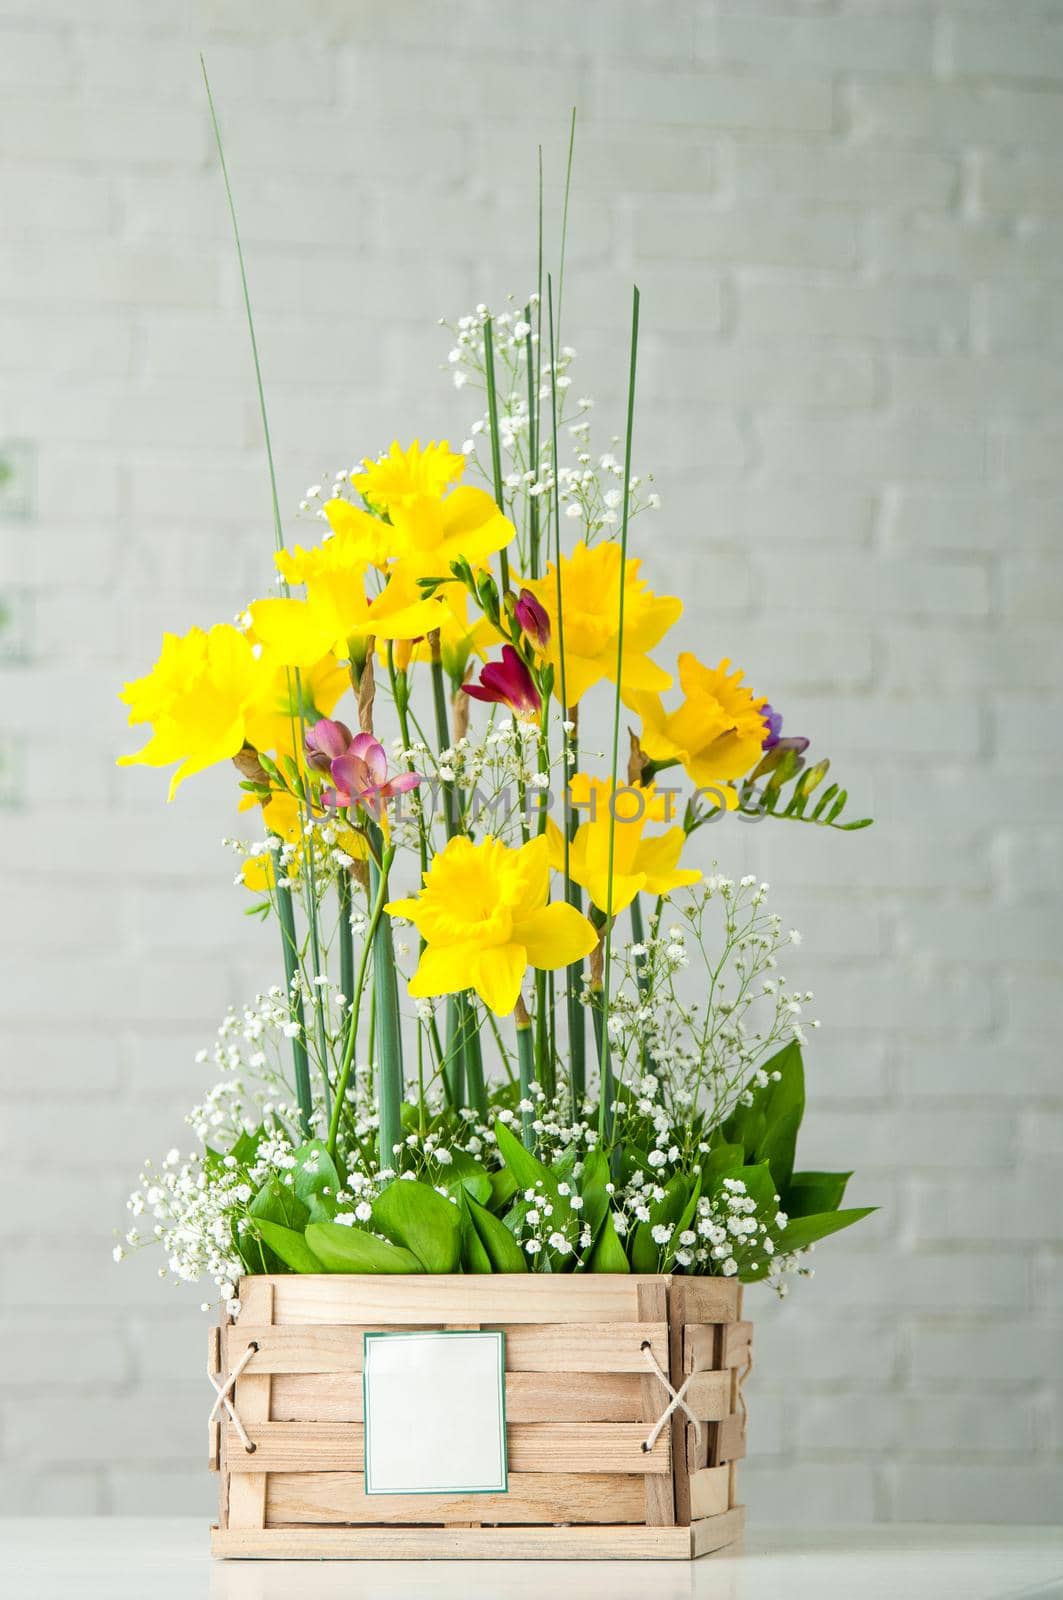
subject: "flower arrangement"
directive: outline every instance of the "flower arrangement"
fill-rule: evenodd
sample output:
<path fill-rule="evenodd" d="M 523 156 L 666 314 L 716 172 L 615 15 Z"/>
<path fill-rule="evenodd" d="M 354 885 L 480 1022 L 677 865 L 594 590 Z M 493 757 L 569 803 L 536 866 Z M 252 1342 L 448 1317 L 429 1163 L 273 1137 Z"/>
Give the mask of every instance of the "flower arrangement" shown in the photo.
<path fill-rule="evenodd" d="M 464 444 L 400 442 L 309 491 L 300 508 L 315 536 L 288 548 L 274 494 L 278 594 L 253 600 L 236 621 L 165 637 L 155 667 L 122 691 L 131 724 L 150 728 L 148 743 L 121 761 L 173 768 L 169 795 L 206 767 L 231 762 L 258 840 L 233 842 L 251 912 L 278 924 L 284 978 L 224 1020 L 211 1055 L 222 1078 L 189 1119 L 199 1149 L 146 1168 L 129 1208 L 140 1219 L 114 1251 L 158 1241 L 176 1279 L 213 1278 L 232 1312 L 241 1273 L 703 1273 L 785 1285 L 814 1242 L 866 1215 L 841 1206 L 848 1174 L 797 1171 L 794 1151 L 804 1106 L 804 1010 L 812 995 L 789 988 L 777 962 L 797 939 L 767 907 L 768 886 L 695 860 L 695 835 L 731 815 L 848 830 L 845 793 L 726 658 L 713 665 L 681 653 L 674 674 L 663 643 L 683 611 L 681 598 L 656 594 L 629 546 L 630 527 L 660 501 L 631 467 L 639 305 L 634 299 L 626 437 L 605 454 L 591 449 L 591 400 L 570 398 L 573 350 L 560 345 L 551 283 L 495 316 L 482 305 L 450 329 L 452 381 L 485 397 Z M 592 756 L 595 705 L 605 702 L 606 753 Z"/>

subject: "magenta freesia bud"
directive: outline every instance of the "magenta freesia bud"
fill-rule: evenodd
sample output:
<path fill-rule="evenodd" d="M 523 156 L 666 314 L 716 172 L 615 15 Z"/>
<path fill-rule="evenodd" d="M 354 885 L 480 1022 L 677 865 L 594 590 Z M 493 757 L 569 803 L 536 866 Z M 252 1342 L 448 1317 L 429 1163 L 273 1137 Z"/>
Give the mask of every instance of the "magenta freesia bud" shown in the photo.
<path fill-rule="evenodd" d="M 526 588 L 521 591 L 514 608 L 516 620 L 524 633 L 539 651 L 544 651 L 549 644 L 551 633 L 551 624 L 547 612 L 532 592 Z"/>
<path fill-rule="evenodd" d="M 422 779 L 417 773 L 403 773 L 389 779 L 387 775 L 387 758 L 383 746 L 369 733 L 360 733 L 349 741 L 349 746 L 331 762 L 330 769 L 335 787 L 323 791 L 324 804 L 333 809 L 363 807 L 379 820 L 385 802 L 399 794 L 416 788 Z"/>
<path fill-rule="evenodd" d="M 519 717 L 528 719 L 537 717 L 541 709 L 541 699 L 528 667 L 512 645 L 506 644 L 502 650 L 502 662 L 486 664 L 481 672 L 478 684 L 465 683 L 464 692 L 470 697 L 484 702 L 505 704 Z"/>
<path fill-rule="evenodd" d="M 305 731 L 305 746 L 308 765 L 319 771 L 329 771 L 332 761 L 346 754 L 352 745 L 352 736 L 348 727 L 340 721 L 324 718 Z"/>

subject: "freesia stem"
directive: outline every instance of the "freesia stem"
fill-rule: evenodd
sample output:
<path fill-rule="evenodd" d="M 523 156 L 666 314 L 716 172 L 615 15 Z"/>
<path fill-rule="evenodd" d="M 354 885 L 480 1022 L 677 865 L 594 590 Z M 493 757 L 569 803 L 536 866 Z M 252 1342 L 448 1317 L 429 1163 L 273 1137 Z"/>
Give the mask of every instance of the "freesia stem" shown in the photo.
<path fill-rule="evenodd" d="M 327 1142 L 330 1155 L 335 1162 L 339 1125 L 356 1048 L 362 996 L 364 991 L 366 972 L 376 933 L 381 921 L 388 885 L 388 874 L 395 849 L 389 848 L 385 853 L 378 877 L 377 889 L 350 1000 L 350 1018 L 343 1056 L 338 1077 Z"/>

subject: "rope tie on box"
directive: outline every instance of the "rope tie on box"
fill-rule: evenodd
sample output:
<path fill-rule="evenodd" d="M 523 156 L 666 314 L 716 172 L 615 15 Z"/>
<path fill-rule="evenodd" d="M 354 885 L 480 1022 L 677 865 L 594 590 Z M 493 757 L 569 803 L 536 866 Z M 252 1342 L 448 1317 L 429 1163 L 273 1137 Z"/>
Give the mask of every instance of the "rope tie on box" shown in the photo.
<path fill-rule="evenodd" d="M 741 1411 L 741 1425 L 743 1437 L 746 1433 L 748 1421 L 748 1407 L 744 1392 L 744 1385 L 753 1368 L 753 1358 L 751 1348 L 750 1353 L 745 1364 L 737 1378 L 737 1398 Z"/>
<path fill-rule="evenodd" d="M 684 1397 L 687 1390 L 696 1374 L 690 1373 L 677 1391 L 655 1357 L 650 1341 L 642 1341 L 641 1348 L 644 1358 L 671 1397 L 668 1405 L 656 1422 L 641 1447 L 646 1454 L 653 1449 L 663 1430 L 677 1409 L 682 1410 L 694 1426 L 697 1439 L 700 1444 L 702 1425 L 686 1403 Z"/>
<path fill-rule="evenodd" d="M 211 1370 L 209 1360 L 207 1372 L 208 1378 L 216 1393 L 216 1398 L 208 1419 L 208 1424 L 214 1423 L 221 1409 L 226 1411 L 246 1452 L 253 1453 L 257 1448 L 248 1435 L 230 1396 L 240 1375 L 259 1349 L 257 1342 L 251 1342 L 225 1380 Z"/>

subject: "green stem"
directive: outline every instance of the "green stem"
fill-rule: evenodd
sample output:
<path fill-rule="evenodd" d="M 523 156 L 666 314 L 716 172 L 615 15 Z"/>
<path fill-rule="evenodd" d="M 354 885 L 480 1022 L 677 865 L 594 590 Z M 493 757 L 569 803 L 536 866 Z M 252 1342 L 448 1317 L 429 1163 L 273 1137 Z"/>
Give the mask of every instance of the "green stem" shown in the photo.
<path fill-rule="evenodd" d="M 340 968 L 340 990 L 349 1004 L 353 997 L 354 971 L 353 941 L 351 925 L 352 899 L 351 880 L 348 870 L 341 866 L 338 881 L 339 915 L 338 935 Z"/>
<path fill-rule="evenodd" d="M 526 358 L 527 396 L 529 423 L 528 464 L 534 483 L 538 483 L 539 465 L 539 433 L 538 382 L 536 345 L 533 335 L 532 312 L 530 303 L 525 306 L 524 319 L 529 329 L 526 339 Z M 540 554 L 539 495 L 528 495 L 529 519 L 529 576 L 534 579 L 540 576 Z"/>
<path fill-rule="evenodd" d="M 350 997 L 350 1017 L 344 1051 L 338 1076 L 327 1141 L 329 1153 L 335 1162 L 340 1120 L 355 1054 L 362 997 L 365 987 L 366 970 L 377 932 L 381 924 L 388 886 L 388 873 L 394 854 L 393 848 L 389 848 L 377 873 L 376 891 L 356 976 L 352 984 L 353 992 Z"/>
<path fill-rule="evenodd" d="M 586 1095 L 586 1047 L 585 1008 L 580 998 L 583 988 L 584 969 L 581 961 L 571 964 L 566 970 L 566 999 L 569 1036 L 570 1082 L 574 1113 Z M 570 771 L 566 771 L 563 775 L 565 801 L 564 836 L 569 846 L 579 824 L 569 797 Z M 568 709 L 567 720 L 574 724 L 573 731 L 567 738 L 566 749 L 576 756 L 573 766 L 578 765 L 578 714 L 576 706 Z M 566 900 L 578 911 L 582 912 L 582 894 L 579 886 L 569 876 L 566 880 Z"/>
<path fill-rule="evenodd" d="M 632 448 L 640 298 L 637 286 L 633 290 L 624 474 L 620 548 L 619 594 L 610 794 L 615 794 L 618 773 L 626 582 Z M 599 1135 L 603 1142 L 610 1140 L 612 1129 L 613 1076 L 608 1030 L 613 914 L 613 878 L 615 854 L 616 807 L 611 804 L 608 840 L 607 887 L 602 998 L 602 1023 L 599 1040 L 599 1074 L 600 1078 Z"/>
<path fill-rule="evenodd" d="M 462 1028 L 463 1051 L 469 1102 L 471 1107 L 484 1122 L 487 1116 L 487 1103 L 479 1032 L 474 1011 L 467 997 L 463 994 L 458 997 Z"/>
<path fill-rule="evenodd" d="M 300 1115 L 300 1127 L 304 1138 L 309 1138 L 312 1132 L 311 1117 L 313 1107 L 310 1083 L 309 1064 L 305 1041 L 305 1016 L 301 989 L 292 983 L 299 971 L 299 955 L 296 938 L 293 902 L 290 887 L 278 882 L 276 886 L 277 908 L 282 937 L 282 947 L 287 993 L 292 1019 L 298 1028 L 298 1033 L 293 1036 L 292 1043 L 295 1089 Z M 275 852 L 273 858 L 276 864 L 277 856 Z"/>
<path fill-rule="evenodd" d="M 640 895 L 637 892 L 630 905 L 630 918 L 634 944 L 645 947 L 645 932 Z M 649 996 L 649 981 L 647 971 L 647 956 L 643 954 L 635 957 L 635 969 L 637 986 L 640 997 L 644 1004 Z M 647 1072 L 649 1066 L 648 1053 L 645 1036 L 640 1037 L 640 1062 L 643 1073 Z"/>
<path fill-rule="evenodd" d="M 396 1146 L 402 1146 L 401 1111 L 403 1095 L 403 1057 L 397 980 L 391 926 L 378 917 L 373 937 L 373 982 L 379 1043 L 376 1095 L 379 1116 L 378 1147 L 381 1168 L 396 1170 Z M 393 850 L 383 851 L 379 830 L 371 824 L 371 840 L 375 846 L 374 855 L 380 854 L 381 865 L 378 869 L 375 858 L 370 860 L 370 887 L 374 900 L 383 906 L 387 891 L 387 877 Z"/>
<path fill-rule="evenodd" d="M 504 1042 L 499 1025 L 494 1013 L 487 1007 L 485 1014 L 499 1052 L 499 1057 L 508 1080 L 511 1083 L 515 1082 L 511 1054 Z"/>
<path fill-rule="evenodd" d="M 446 688 L 440 655 L 438 638 L 434 635 L 431 650 L 431 674 L 437 738 L 440 756 L 451 744 L 447 704 Z M 448 839 L 452 838 L 459 832 L 456 801 L 453 784 L 444 781 L 442 788 L 446 831 Z"/>
<path fill-rule="evenodd" d="M 520 1095 L 521 1101 L 531 1105 L 531 1090 L 533 1079 L 533 1052 L 531 1022 L 517 1023 L 516 1035 L 518 1060 Z M 534 1149 L 535 1140 L 532 1126 L 533 1116 L 532 1110 L 521 1110 L 522 1140 L 526 1149 L 530 1151 Z"/>
<path fill-rule="evenodd" d="M 465 1073 L 458 1001 L 457 996 L 448 996 L 446 1002 L 446 1043 L 444 1059 L 444 1075 L 448 1090 L 448 1097 L 452 1106 L 457 1109 L 465 1106 Z"/>
<path fill-rule="evenodd" d="M 484 349 L 494 493 L 496 503 L 500 512 L 505 515 L 501 460 L 501 449 L 498 422 L 498 411 L 493 340 L 493 321 L 490 316 L 484 322 Z M 499 553 L 502 594 L 510 588 L 510 580 L 507 551 L 503 548 Z"/>

